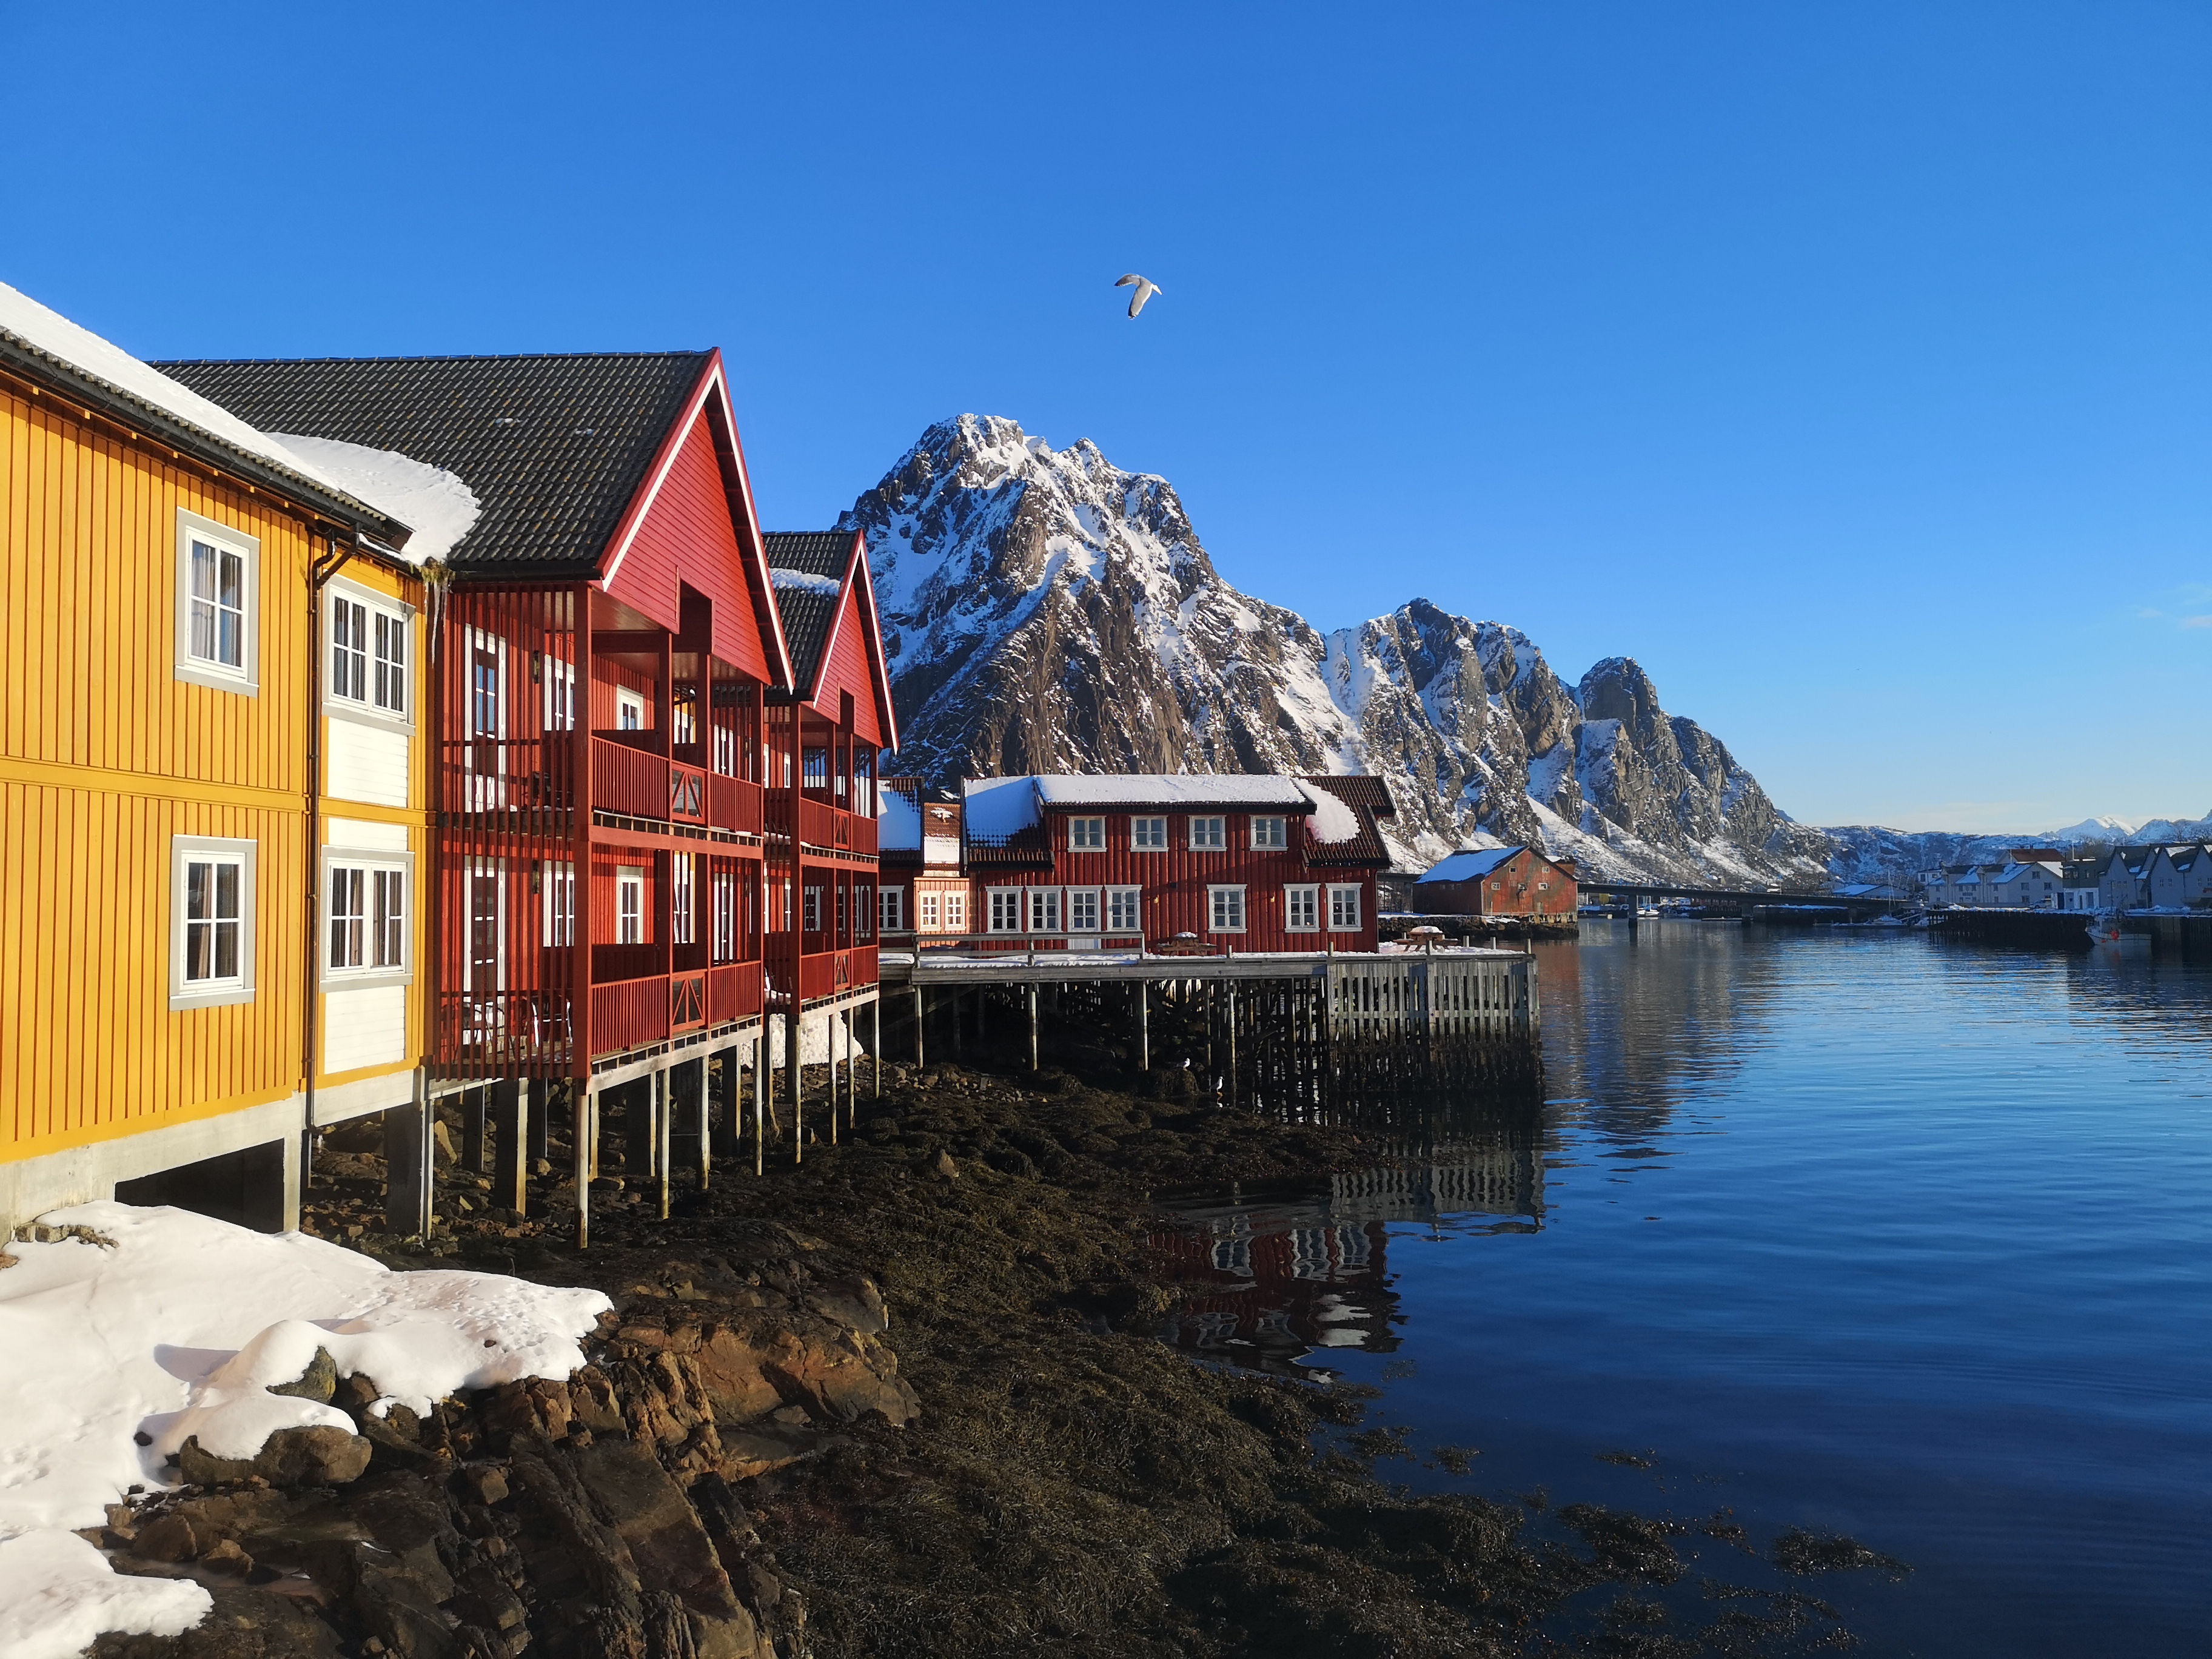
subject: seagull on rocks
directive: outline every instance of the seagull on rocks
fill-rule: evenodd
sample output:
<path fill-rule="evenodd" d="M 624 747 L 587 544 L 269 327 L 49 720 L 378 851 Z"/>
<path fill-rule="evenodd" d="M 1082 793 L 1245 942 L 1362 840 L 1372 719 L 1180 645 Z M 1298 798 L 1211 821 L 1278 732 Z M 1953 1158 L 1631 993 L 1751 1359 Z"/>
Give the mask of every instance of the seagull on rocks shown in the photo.
<path fill-rule="evenodd" d="M 1115 285 L 1118 288 L 1133 286 L 1134 290 L 1127 315 L 1132 319 L 1136 318 L 1150 298 L 1162 290 L 1148 279 L 1133 273 L 1121 276 Z"/>

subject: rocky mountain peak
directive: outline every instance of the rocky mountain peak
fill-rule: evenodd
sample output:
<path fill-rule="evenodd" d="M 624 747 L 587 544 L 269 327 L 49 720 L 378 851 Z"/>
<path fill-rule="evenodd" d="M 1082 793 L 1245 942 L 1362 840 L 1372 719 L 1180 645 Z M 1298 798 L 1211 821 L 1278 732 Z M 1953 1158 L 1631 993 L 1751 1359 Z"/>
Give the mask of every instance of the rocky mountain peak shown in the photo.
<path fill-rule="evenodd" d="M 1571 690 L 1520 629 L 1455 616 L 1425 598 L 1325 636 L 1297 615 L 1242 593 L 1219 578 L 1167 479 L 1119 469 L 1088 439 L 1059 450 L 1005 418 L 966 414 L 933 424 L 839 523 L 866 533 L 905 740 L 900 764 L 938 781 L 1031 770 L 1358 772 L 1384 775 L 1399 808 L 1394 838 L 1401 864 L 1420 866 L 1466 842 L 1534 842 L 1596 871 L 1685 879 L 1811 877 L 1825 855 L 1823 838 L 1790 824 L 1720 744 L 1691 721 L 1667 715 L 1647 675 L 1626 658 L 1600 662 Z"/>

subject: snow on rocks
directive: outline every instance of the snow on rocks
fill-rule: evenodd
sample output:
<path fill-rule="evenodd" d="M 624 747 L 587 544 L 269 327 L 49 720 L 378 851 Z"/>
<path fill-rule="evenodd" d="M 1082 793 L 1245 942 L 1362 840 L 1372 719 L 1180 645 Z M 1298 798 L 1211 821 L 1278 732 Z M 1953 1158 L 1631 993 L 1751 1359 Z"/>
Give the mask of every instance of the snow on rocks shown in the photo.
<path fill-rule="evenodd" d="M 43 1530 L 0 1540 L 0 1655 L 9 1659 L 73 1659 L 106 1632 L 176 1637 L 198 1623 L 213 1604 L 208 1589 L 188 1579 L 118 1575 L 96 1547 L 69 1531 Z"/>
<path fill-rule="evenodd" d="M 106 1561 L 70 1533 L 99 1523 L 130 1486 L 167 1485 L 172 1454 L 250 1461 L 278 1435 L 305 1431 L 352 1434 L 352 1421 L 321 1398 L 269 1391 L 296 1382 L 327 1353 L 336 1376 L 362 1375 L 380 1389 L 380 1412 L 398 1405 L 421 1414 L 450 1395 L 531 1377 L 565 1379 L 585 1363 L 580 1343 L 611 1304 L 602 1293 L 464 1271 L 394 1272 L 362 1255 L 297 1233 L 269 1237 L 182 1211 L 101 1201 L 51 1212 L 44 1222 L 79 1231 L 61 1242 L 8 1245 L 16 1261 L 0 1279 L 0 1351 L 11 1356 L 0 1385 L 0 1617 L 19 1617 L 21 1606 L 47 1607 L 69 1646 L 44 1648 L 46 1625 L 24 1627 L 25 1649 L 0 1638 L 0 1654 L 76 1652 L 100 1630 L 153 1630 L 182 1605 L 127 1582 L 106 1587 Z"/>

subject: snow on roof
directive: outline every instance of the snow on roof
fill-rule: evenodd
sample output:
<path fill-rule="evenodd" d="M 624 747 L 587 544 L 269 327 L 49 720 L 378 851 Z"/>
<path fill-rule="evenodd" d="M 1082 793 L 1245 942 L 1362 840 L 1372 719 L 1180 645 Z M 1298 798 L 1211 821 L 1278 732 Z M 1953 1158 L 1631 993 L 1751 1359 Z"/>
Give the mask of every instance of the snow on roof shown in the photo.
<path fill-rule="evenodd" d="M 1449 855 L 1420 876 L 1415 884 L 1434 882 L 1454 882 L 1472 879 L 1486 875 L 1527 849 L 1516 845 L 1483 849 L 1464 849 Z"/>
<path fill-rule="evenodd" d="M 1355 840 L 1361 832 L 1358 813 L 1340 797 L 1328 790 L 1299 781 L 1297 787 L 1313 809 L 1307 825 L 1314 841 L 1335 846 Z"/>
<path fill-rule="evenodd" d="M 100 1238 L 7 1244 L 15 1263 L 0 1276 L 0 1352 L 39 1358 L 0 1370 L 0 1653 L 73 1656 L 102 1630 L 174 1630 L 195 1622 L 210 1604 L 204 1592 L 176 1581 L 117 1579 L 98 1552 L 64 1544 L 74 1529 L 99 1524 L 131 1485 L 163 1488 L 174 1479 L 167 1461 L 191 1435 L 217 1456 L 252 1457 L 277 1428 L 353 1424 L 331 1405 L 267 1392 L 301 1374 L 319 1346 L 332 1354 L 340 1374 L 371 1377 L 386 1399 L 422 1413 L 453 1393 L 532 1376 L 566 1378 L 585 1362 L 579 1343 L 611 1303 L 598 1291 L 545 1287 L 502 1275 L 458 1271 L 393 1272 L 370 1258 L 299 1233 L 267 1236 L 182 1211 L 100 1201 L 49 1212 L 47 1224 L 84 1228 Z"/>
<path fill-rule="evenodd" d="M 1189 775 L 1037 775 L 1032 780 L 1042 804 L 1054 806 L 1130 805 L 1275 807 L 1291 811 L 1305 810 L 1309 805 L 1309 794 L 1297 779 L 1274 775 L 1196 774 Z"/>
<path fill-rule="evenodd" d="M 901 790 L 884 789 L 878 791 L 878 847 L 882 851 L 919 851 L 922 842 L 922 818 L 915 803 Z"/>
<path fill-rule="evenodd" d="M 279 434 L 277 441 L 340 484 L 347 493 L 415 528 L 403 556 L 418 566 L 445 558 L 482 515 L 482 503 L 469 485 L 459 476 L 402 453 L 338 441 L 295 434 Z"/>
<path fill-rule="evenodd" d="M 109 342 L 4 283 L 0 283 L 0 332 L 39 356 L 72 370 L 123 398 L 179 421 L 229 448 L 251 456 L 331 494 L 375 510 L 378 504 L 361 500 L 348 486 L 283 443 Z"/>
<path fill-rule="evenodd" d="M 992 837 L 1016 835 L 1038 823 L 1036 781 L 1026 775 L 1014 777 L 963 781 L 964 823 L 970 836 Z"/>
<path fill-rule="evenodd" d="M 835 599 L 842 592 L 841 578 L 782 567 L 772 567 L 769 573 L 773 586 L 778 590 L 805 592 Z"/>

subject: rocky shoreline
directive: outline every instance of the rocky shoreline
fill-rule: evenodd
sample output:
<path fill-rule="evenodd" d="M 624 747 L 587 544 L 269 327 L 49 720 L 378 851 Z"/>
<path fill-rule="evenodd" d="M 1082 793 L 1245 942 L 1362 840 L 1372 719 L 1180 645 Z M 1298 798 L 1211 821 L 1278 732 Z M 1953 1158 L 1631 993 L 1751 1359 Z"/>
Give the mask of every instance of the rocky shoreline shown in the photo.
<path fill-rule="evenodd" d="M 1751 1654 L 1815 1651 L 1850 1643 L 1831 1607 L 1796 1590 L 1703 1583 L 1691 1577 L 1692 1547 L 1748 1544 L 1729 1516 L 1670 1517 L 1410 1490 L 1389 1477 L 1407 1457 L 1463 1472 L 1468 1457 L 1366 1423 L 1370 1391 L 1195 1363 L 1150 1334 L 1188 1288 L 1153 1243 L 1153 1191 L 1194 1181 L 1261 1182 L 1372 1165 L 1383 1148 L 1360 1131 L 1285 1124 L 1084 1086 L 1062 1075 L 995 1077 L 945 1067 L 888 1077 L 835 1147 L 810 1144 L 802 1166 L 721 1174 L 663 1222 L 640 1206 L 607 1206 L 589 1253 L 569 1249 L 558 1227 L 458 1206 L 472 1178 L 448 1173 L 452 1237 L 432 1259 L 375 1251 L 395 1266 L 472 1266 L 603 1290 L 614 1300 L 583 1371 L 377 1419 L 368 1379 L 303 1378 L 354 1418 L 368 1456 L 358 1477 L 275 1445 L 255 1468 L 195 1467 L 196 1485 L 116 1508 L 100 1539 L 124 1570 L 193 1575 L 215 1592 L 215 1613 L 182 1638 L 106 1637 L 94 1650 L 121 1659 L 574 1655 L 581 1659 L 797 1659 L 805 1655 Z M 1790 1571 L 1889 1565 L 1848 1543 L 1794 1537 L 1770 1552 Z M 327 1234 L 362 1227 L 337 1164 L 314 1219 Z"/>

